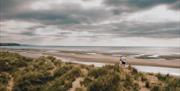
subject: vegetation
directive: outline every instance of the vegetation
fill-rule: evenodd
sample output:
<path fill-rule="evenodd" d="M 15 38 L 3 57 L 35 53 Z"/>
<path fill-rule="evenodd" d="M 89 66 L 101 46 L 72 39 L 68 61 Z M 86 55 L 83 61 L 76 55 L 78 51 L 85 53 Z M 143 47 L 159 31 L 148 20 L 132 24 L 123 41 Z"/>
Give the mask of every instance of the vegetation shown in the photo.
<path fill-rule="evenodd" d="M 20 46 L 20 44 L 16 43 L 0 43 L 0 46 Z"/>
<path fill-rule="evenodd" d="M 78 64 L 70 63 L 66 63 L 51 56 L 36 58 L 38 59 L 27 58 L 15 53 L 4 52 L 0 52 L 0 91 L 70 91 L 68 90 L 74 87 L 73 82 L 75 82 L 77 78 L 81 78 L 84 80 L 80 81 L 79 80 L 80 87 L 77 87 L 73 90 L 78 91 L 138 91 L 144 88 L 148 89 L 150 91 L 180 91 L 180 79 L 176 77 L 173 77 L 169 75 L 154 74 L 150 74 L 139 72 L 137 70 L 130 66 L 126 68 L 121 68 L 118 64 L 112 65 L 108 65 L 101 67 L 97 67 Z M 152 81 L 152 78 L 156 80 Z"/>

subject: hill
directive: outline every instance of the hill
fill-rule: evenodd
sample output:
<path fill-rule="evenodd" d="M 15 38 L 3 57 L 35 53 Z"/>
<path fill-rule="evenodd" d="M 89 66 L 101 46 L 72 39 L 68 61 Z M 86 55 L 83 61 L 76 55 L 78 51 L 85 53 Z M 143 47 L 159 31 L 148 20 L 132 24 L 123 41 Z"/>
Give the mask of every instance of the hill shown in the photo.
<path fill-rule="evenodd" d="M 16 43 L 0 43 L 0 46 L 20 46 L 20 44 Z"/>

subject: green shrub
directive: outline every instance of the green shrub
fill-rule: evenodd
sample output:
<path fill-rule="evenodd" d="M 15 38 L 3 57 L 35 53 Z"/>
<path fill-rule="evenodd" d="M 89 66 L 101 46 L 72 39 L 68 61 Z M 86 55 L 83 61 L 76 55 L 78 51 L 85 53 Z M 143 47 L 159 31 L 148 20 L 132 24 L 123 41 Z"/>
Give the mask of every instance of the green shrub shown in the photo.
<path fill-rule="evenodd" d="M 76 80 L 75 79 L 81 75 L 80 69 L 78 68 L 72 68 L 72 69 L 60 76 L 61 77 L 56 79 L 51 83 L 53 84 L 49 85 L 42 89 L 42 91 L 66 91 L 72 87 L 72 82 Z"/>
<path fill-rule="evenodd" d="M 6 87 L 8 83 L 8 82 L 10 79 L 9 74 L 4 73 L 0 73 L 0 91 L 6 91 Z"/>
<path fill-rule="evenodd" d="M 81 86 L 82 85 L 88 86 L 89 84 L 90 83 L 94 80 L 90 77 L 85 77 L 84 81 L 81 82 Z"/>
<path fill-rule="evenodd" d="M 156 75 L 158 79 L 162 81 L 166 81 L 166 79 L 168 79 L 166 76 L 162 75 L 159 73 Z"/>
<path fill-rule="evenodd" d="M 180 89 L 180 79 L 166 78 L 169 80 L 166 80 L 165 89 L 165 91 L 180 91 L 177 89 Z"/>
<path fill-rule="evenodd" d="M 143 82 L 148 80 L 147 79 L 145 76 L 142 76 L 141 78 L 141 82 L 142 80 Z"/>
<path fill-rule="evenodd" d="M 9 79 L 10 79 L 8 75 L 9 74 L 1 73 L 0 76 L 0 84 L 5 84 L 6 85 L 7 84 Z"/>
<path fill-rule="evenodd" d="M 155 87 L 154 85 L 151 89 L 151 91 L 162 91 L 161 87 L 157 85 Z"/>
<path fill-rule="evenodd" d="M 119 64 L 115 64 L 114 67 L 114 71 L 115 71 L 119 72 L 120 70 Z"/>
<path fill-rule="evenodd" d="M 52 61 L 55 61 L 57 59 L 55 57 L 51 56 L 47 56 L 46 58 Z"/>
<path fill-rule="evenodd" d="M 73 68 L 71 67 L 73 66 L 64 66 L 57 68 L 54 73 L 55 78 L 56 77 L 60 76 L 64 74 Z"/>
<path fill-rule="evenodd" d="M 88 74 L 88 76 L 90 76 L 96 78 L 100 77 L 107 74 L 108 73 L 106 69 L 100 68 L 93 68 L 95 69 L 90 70 Z"/>
<path fill-rule="evenodd" d="M 24 91 L 22 90 L 31 91 L 38 91 L 35 89 L 40 89 L 41 87 L 41 85 L 45 84 L 49 81 L 53 80 L 53 79 L 52 75 L 51 77 L 49 73 L 45 72 L 38 72 L 34 71 L 36 72 L 29 72 L 25 74 L 21 75 L 23 76 L 18 76 L 20 77 L 15 79 L 17 80 L 15 85 L 14 88 L 15 91 Z"/>
<path fill-rule="evenodd" d="M 88 91 L 118 91 L 119 90 L 118 87 L 120 79 L 119 77 L 121 77 L 116 73 L 112 74 L 109 74 L 105 76 L 101 77 L 100 77 L 89 84 L 88 89 Z"/>
<path fill-rule="evenodd" d="M 20 54 L 14 53 L 4 52 L 0 52 L 0 72 L 5 71 L 11 72 L 16 70 L 16 69 L 20 67 L 24 67 L 27 66 L 28 62 L 32 61 L 32 59 L 25 57 L 18 55 Z"/>
<path fill-rule="evenodd" d="M 145 87 L 148 88 L 150 88 L 150 84 L 149 81 L 146 81 L 145 83 Z"/>

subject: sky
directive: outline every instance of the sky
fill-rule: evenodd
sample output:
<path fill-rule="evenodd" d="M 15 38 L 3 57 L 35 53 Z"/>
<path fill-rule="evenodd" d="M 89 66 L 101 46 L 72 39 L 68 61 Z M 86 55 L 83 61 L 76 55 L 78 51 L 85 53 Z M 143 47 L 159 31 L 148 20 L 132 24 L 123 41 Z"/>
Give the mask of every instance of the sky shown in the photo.
<path fill-rule="evenodd" d="M 0 42 L 9 42 L 25 44 L 42 45 L 52 45 L 75 46 L 166 46 L 180 46 L 180 0 L 0 0 Z"/>

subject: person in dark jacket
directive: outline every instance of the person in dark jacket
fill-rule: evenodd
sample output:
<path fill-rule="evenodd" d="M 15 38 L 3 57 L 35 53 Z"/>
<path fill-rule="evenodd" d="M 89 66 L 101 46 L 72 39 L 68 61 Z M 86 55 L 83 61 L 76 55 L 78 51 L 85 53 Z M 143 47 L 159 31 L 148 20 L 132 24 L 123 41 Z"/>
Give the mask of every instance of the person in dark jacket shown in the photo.
<path fill-rule="evenodd" d="M 125 67 L 126 63 L 126 61 L 125 57 L 121 56 L 120 57 L 120 65 L 121 63 L 122 67 Z"/>

